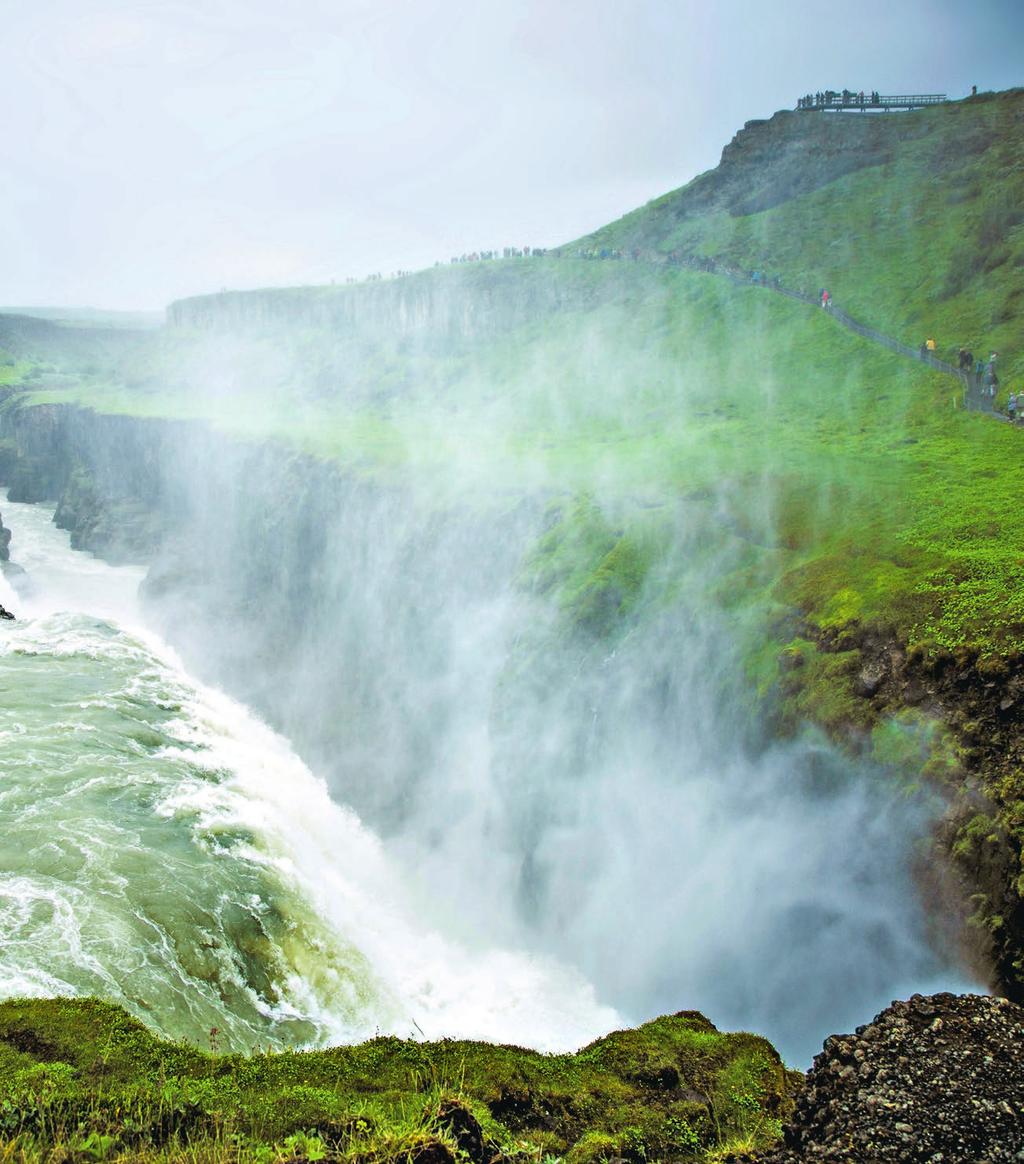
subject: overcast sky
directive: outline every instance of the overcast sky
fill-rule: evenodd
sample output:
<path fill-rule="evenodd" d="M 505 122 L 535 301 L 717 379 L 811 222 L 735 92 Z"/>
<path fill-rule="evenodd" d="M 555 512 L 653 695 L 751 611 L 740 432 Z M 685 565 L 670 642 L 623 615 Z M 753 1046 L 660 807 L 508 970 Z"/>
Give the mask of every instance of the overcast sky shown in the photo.
<path fill-rule="evenodd" d="M 493 246 L 554 244 L 577 236 L 716 165 L 723 146 L 744 121 L 793 105 L 799 94 L 821 88 L 964 94 L 1024 84 L 1024 0 L 860 0 L 854 5 L 806 0 L 161 0 L 0 0 L 0 89 L 3 171 L 0 181 L 0 303 L 149 308 L 204 290 L 309 282 L 426 265 L 454 253 Z"/>

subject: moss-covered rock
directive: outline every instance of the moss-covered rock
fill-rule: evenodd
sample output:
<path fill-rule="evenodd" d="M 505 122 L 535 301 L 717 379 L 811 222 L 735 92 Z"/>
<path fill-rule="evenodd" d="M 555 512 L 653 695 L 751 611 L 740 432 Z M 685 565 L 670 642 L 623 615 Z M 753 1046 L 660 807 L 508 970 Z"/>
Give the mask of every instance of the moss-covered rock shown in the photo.
<path fill-rule="evenodd" d="M 525 586 L 541 594 L 553 593 L 568 626 L 577 631 L 599 638 L 606 637 L 619 627 L 637 604 L 651 561 L 651 548 L 630 532 L 614 526 L 599 505 L 587 494 L 568 501 L 552 503 L 549 509 L 547 528 L 524 565 L 521 578 Z"/>

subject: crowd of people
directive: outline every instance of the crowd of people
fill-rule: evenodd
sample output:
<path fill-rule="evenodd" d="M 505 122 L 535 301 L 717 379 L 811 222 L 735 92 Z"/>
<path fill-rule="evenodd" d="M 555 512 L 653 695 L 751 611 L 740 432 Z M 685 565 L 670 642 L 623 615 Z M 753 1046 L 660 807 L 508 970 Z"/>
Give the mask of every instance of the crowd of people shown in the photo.
<path fill-rule="evenodd" d="M 750 279 L 753 284 L 779 289 L 782 283 L 781 276 L 777 274 L 770 276 L 765 272 L 758 270 L 753 270 L 750 274 Z"/>
<path fill-rule="evenodd" d="M 525 246 L 527 247 L 505 247 L 500 250 L 495 249 L 476 251 L 451 257 L 447 264 L 439 259 L 434 264 L 435 268 L 451 265 L 508 259 L 542 257 L 552 253 L 546 248 Z M 398 269 L 386 275 L 380 272 L 372 273 L 360 278 L 351 275 L 343 280 L 346 285 L 377 282 L 404 278 L 416 274 L 412 270 Z M 331 279 L 332 286 L 338 281 Z"/>
<path fill-rule="evenodd" d="M 962 346 L 958 353 L 958 369 L 968 383 L 985 398 L 994 402 L 999 388 L 999 380 L 996 368 L 998 353 L 992 351 L 987 362 L 980 359 L 975 359 L 973 352 Z M 1011 397 L 1014 401 L 1014 411 L 1016 411 L 1016 397 Z"/>
<path fill-rule="evenodd" d="M 500 253 L 496 250 L 488 250 L 473 252 L 451 257 L 449 261 L 450 265 L 494 260 L 536 257 L 542 257 L 548 254 L 548 248 L 533 247 L 527 246 L 522 248 L 510 247 L 503 247 Z M 438 262 L 434 266 L 442 266 L 442 263 Z"/>
<path fill-rule="evenodd" d="M 797 109 L 813 109 L 843 107 L 858 107 L 871 106 L 878 107 L 881 103 L 880 93 L 876 90 L 866 95 L 863 90 L 856 92 L 844 89 L 843 91 L 819 91 L 813 94 L 809 93 L 798 99 Z"/>

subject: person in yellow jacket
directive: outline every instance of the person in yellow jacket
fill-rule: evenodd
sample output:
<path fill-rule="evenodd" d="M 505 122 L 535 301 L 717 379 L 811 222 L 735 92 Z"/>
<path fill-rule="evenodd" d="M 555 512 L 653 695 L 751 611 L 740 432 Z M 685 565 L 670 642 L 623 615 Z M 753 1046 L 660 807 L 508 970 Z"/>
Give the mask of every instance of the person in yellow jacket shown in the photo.
<path fill-rule="evenodd" d="M 934 338 L 929 337 L 926 341 L 926 349 L 930 354 L 934 355 L 936 350 L 936 343 Z"/>

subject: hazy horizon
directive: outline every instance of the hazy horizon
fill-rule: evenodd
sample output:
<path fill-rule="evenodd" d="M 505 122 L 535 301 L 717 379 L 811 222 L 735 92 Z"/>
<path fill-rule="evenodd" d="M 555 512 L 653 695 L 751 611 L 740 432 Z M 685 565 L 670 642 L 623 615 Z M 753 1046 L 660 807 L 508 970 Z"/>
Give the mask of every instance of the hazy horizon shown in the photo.
<path fill-rule="evenodd" d="M 416 3 L 305 0 L 285 11 L 265 0 L 167 3 L 48 0 L 28 10 L 3 0 L 6 34 L 0 49 L 0 87 L 8 113 L 9 178 L 0 195 L 4 265 L 0 277 L 0 303 L 130 310 L 158 310 L 177 297 L 229 288 L 316 283 L 428 266 L 458 253 L 494 247 L 555 245 L 582 235 L 715 166 L 722 148 L 745 121 L 791 107 L 801 93 L 823 87 L 946 92 L 953 97 L 1022 83 L 1019 54 L 1024 12 L 1008 0 L 966 6 L 949 0 L 913 0 L 896 10 L 875 0 L 851 12 L 784 1 L 768 12 L 731 0 L 710 10 L 693 2 L 568 3 L 552 13 L 533 0 L 510 7 L 487 0 L 469 12 L 438 0 Z"/>

